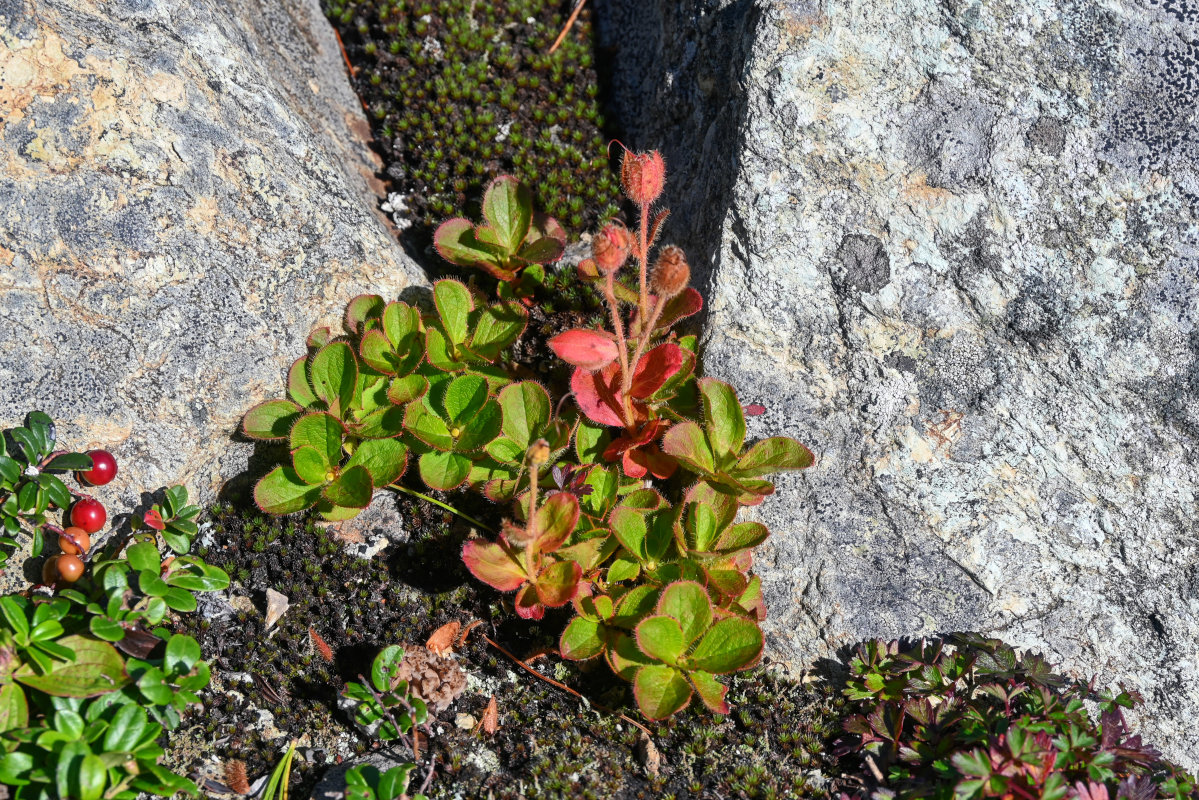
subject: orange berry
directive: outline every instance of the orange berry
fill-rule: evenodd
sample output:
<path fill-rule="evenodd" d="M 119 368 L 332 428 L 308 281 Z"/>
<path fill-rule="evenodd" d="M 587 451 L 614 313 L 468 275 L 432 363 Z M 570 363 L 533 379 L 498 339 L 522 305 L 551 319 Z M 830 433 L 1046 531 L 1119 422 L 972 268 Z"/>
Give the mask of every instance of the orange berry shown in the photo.
<path fill-rule="evenodd" d="M 42 582 L 45 584 L 54 584 L 58 579 L 58 573 L 57 566 L 58 556 L 53 556 L 44 562 L 42 576 Z"/>
<path fill-rule="evenodd" d="M 59 538 L 59 546 L 62 553 L 70 555 L 78 555 L 87 553 L 90 548 L 90 535 L 83 529 L 79 527 L 68 527 Z"/>
<path fill-rule="evenodd" d="M 78 580 L 82 575 L 85 569 L 85 563 L 75 555 L 62 555 L 57 558 L 57 571 L 60 578 L 68 583 L 72 583 Z"/>

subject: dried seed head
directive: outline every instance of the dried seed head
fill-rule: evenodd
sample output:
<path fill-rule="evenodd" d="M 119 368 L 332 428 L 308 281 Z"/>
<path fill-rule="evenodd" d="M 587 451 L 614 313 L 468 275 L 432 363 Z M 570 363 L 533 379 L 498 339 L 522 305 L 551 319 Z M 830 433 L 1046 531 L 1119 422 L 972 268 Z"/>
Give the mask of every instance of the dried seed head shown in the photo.
<path fill-rule="evenodd" d="M 236 793 L 242 795 L 249 794 L 252 788 L 248 780 L 246 765 L 241 760 L 232 760 L 224 763 L 224 772 L 225 784 Z"/>
<path fill-rule="evenodd" d="M 626 150 L 621 166 L 621 183 L 626 196 L 639 206 L 646 207 L 656 201 L 663 191 L 665 179 L 665 164 L 660 152 L 634 153 Z"/>
<path fill-rule="evenodd" d="M 655 294 L 667 298 L 672 298 L 682 292 L 690 284 L 690 269 L 682 249 L 673 245 L 668 245 L 661 250 L 651 278 L 651 289 Z"/>
<path fill-rule="evenodd" d="M 453 658 L 437 655 L 424 647 L 414 646 L 404 646 L 405 656 L 397 672 L 396 680 L 408 680 L 410 691 L 425 701 L 431 713 L 440 713 L 456 700 L 466 688 L 466 674 Z"/>
<path fill-rule="evenodd" d="M 625 227 L 618 223 L 610 223 L 594 236 L 592 242 L 592 249 L 595 265 L 602 274 L 610 274 L 621 268 L 627 260 L 631 249 L 631 239 L 629 233 Z"/>

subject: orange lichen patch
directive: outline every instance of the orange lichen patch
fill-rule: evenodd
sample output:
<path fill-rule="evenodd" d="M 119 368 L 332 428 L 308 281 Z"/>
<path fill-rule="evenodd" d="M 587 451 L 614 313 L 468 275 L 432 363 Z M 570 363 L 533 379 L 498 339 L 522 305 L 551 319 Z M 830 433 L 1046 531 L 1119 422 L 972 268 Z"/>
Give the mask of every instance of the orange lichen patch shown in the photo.
<path fill-rule="evenodd" d="M 0 129 L 7 122 L 16 122 L 24 118 L 24 110 L 38 97 L 53 96 L 63 92 L 74 78 L 87 71 L 63 52 L 64 40 L 52 30 L 42 27 L 33 41 L 13 40 L 6 36 L 0 39 L 0 73 L 6 77 L 0 85 Z"/>
<path fill-rule="evenodd" d="M 953 192 L 943 188 L 928 186 L 927 181 L 927 174 L 920 172 L 912 172 L 900 190 L 900 196 L 912 203 L 926 208 L 930 207 L 941 206 L 955 199 Z"/>

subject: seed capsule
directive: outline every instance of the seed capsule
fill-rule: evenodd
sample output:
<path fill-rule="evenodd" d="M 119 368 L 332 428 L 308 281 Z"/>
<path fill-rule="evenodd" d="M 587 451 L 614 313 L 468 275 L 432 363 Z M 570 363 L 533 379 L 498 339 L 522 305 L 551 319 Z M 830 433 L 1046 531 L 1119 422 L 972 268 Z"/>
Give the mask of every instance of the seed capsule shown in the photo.
<path fill-rule="evenodd" d="M 659 151 L 654 150 L 646 153 L 634 153 L 626 151 L 621 163 L 621 177 L 622 187 L 626 195 L 639 206 L 647 206 L 656 201 L 663 191 L 665 176 L 665 162 Z"/>
<path fill-rule="evenodd" d="M 690 269 L 682 249 L 676 246 L 668 245 L 662 249 L 651 278 L 651 289 L 655 294 L 667 298 L 672 298 L 682 292 L 690 284 Z"/>
<path fill-rule="evenodd" d="M 623 266 L 629 257 L 631 246 L 631 241 L 629 233 L 625 227 L 617 223 L 610 223 L 594 236 L 592 242 L 592 250 L 595 264 L 601 273 L 606 275 L 615 272 Z"/>

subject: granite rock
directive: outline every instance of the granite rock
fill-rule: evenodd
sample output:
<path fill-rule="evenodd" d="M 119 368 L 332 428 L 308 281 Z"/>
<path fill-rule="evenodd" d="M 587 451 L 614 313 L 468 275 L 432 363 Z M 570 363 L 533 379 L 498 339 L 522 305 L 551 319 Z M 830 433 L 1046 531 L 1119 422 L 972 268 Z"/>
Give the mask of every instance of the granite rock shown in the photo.
<path fill-rule="evenodd" d="M 303 351 L 305 335 L 316 325 L 336 324 L 349 298 L 366 291 L 392 296 L 426 278 L 401 249 L 377 206 L 379 164 L 367 145 L 368 127 L 347 78 L 339 47 L 315 0 L 0 0 L 0 367 L 0 428 L 19 424 L 28 410 L 39 407 L 57 419 L 60 442 L 79 449 L 102 446 L 116 452 L 122 472 L 105 497 L 132 506 L 141 490 L 184 481 L 199 500 L 210 500 L 223 480 L 244 470 L 252 447 L 231 439 L 244 412 L 257 401 L 282 394 L 286 367 Z"/>
<path fill-rule="evenodd" d="M 1137 723 L 1168 756 L 1191 768 L 1199 767 L 1199 525 L 1195 522 L 1199 420 L 1199 11 L 1186 3 L 1140 0 L 1098 5 L 1080 0 L 912 0 L 818 3 L 813 0 L 606 0 L 598 5 L 601 35 L 615 62 L 614 101 L 630 123 L 629 145 L 663 148 L 670 168 L 672 217 L 665 238 L 688 246 L 706 281 L 705 372 L 738 385 L 742 401 L 769 409 L 749 422 L 754 437 L 784 432 L 810 444 L 819 461 L 811 471 L 778 479 L 778 493 L 755 511 L 775 532 L 756 563 L 766 586 L 768 657 L 799 670 L 862 639 L 980 630 L 1047 654 L 1065 673 L 1140 690 L 1147 699 Z"/>

